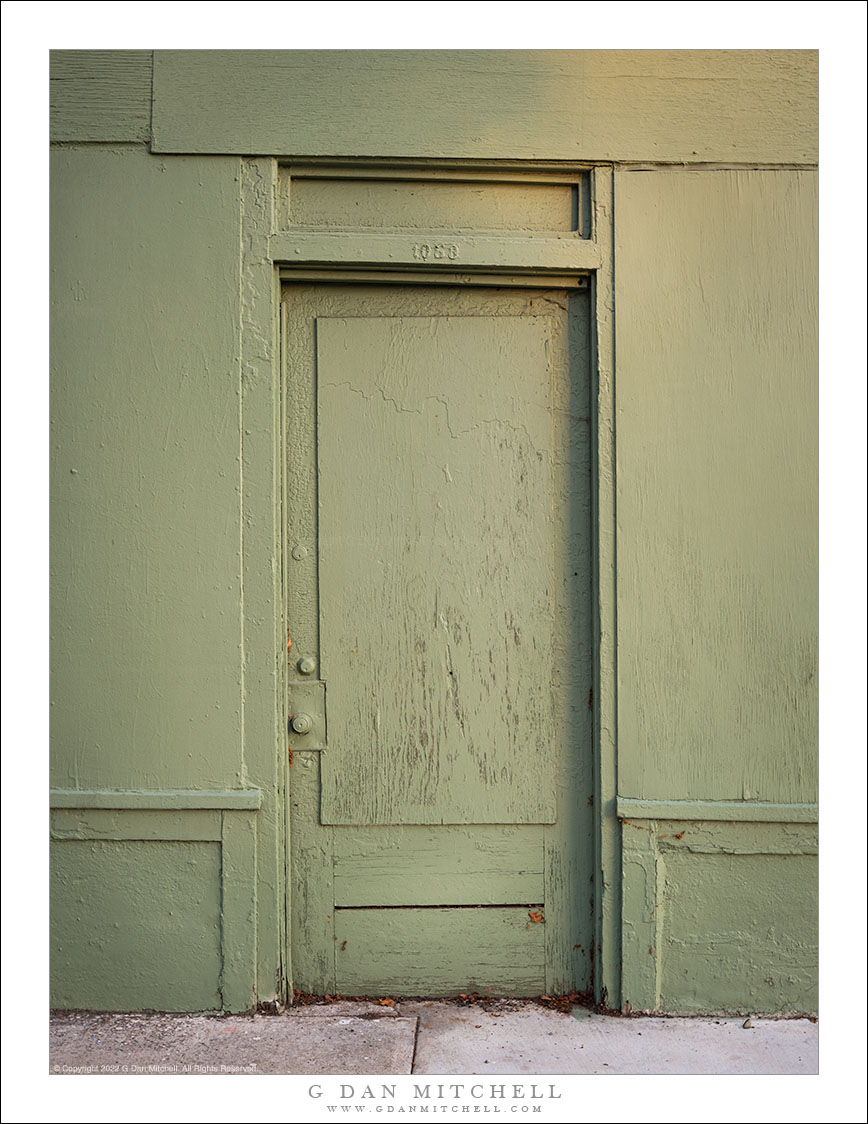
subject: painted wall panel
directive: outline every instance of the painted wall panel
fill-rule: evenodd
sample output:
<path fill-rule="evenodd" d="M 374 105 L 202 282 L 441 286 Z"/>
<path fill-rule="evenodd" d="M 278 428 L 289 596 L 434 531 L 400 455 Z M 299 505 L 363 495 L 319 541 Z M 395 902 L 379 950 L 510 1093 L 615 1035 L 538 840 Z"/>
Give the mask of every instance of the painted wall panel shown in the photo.
<path fill-rule="evenodd" d="M 816 52 L 810 51 L 155 51 L 153 139 L 155 151 L 265 154 L 577 160 L 742 161 L 809 163 L 816 162 Z"/>
<path fill-rule="evenodd" d="M 50 102 L 51 140 L 55 142 L 132 142 L 149 140 L 150 135 L 152 68 L 152 50 L 117 51 L 59 50 L 50 52 Z"/>
<path fill-rule="evenodd" d="M 665 861 L 660 990 L 663 1011 L 816 1011 L 818 1003 L 817 982 L 817 880 L 815 856 L 807 855 L 762 855 L 692 854 L 683 852 L 668 854 Z"/>
<path fill-rule="evenodd" d="M 53 1007 L 113 1010 L 209 1010 L 220 1009 L 220 853 L 217 844 L 203 842 L 70 840 L 52 844 L 51 956 L 51 1003 Z"/>
<path fill-rule="evenodd" d="M 615 182 L 616 271 L 619 768 L 619 795 L 655 799 L 757 800 L 808 803 L 816 798 L 817 339 L 815 175 L 796 171 L 620 171 Z"/>
<path fill-rule="evenodd" d="M 237 160 L 182 157 L 166 163 L 138 150 L 88 149 L 53 152 L 52 197 L 52 631 L 54 783 L 59 788 L 242 788 L 241 729 L 238 326 L 239 252 Z"/>
<path fill-rule="evenodd" d="M 671 1013 L 752 1012 L 811 1012 L 817 1010 L 817 856 L 817 825 L 773 822 L 623 819 L 623 901 L 624 905 L 622 1003 L 637 1011 L 666 1011 Z"/>

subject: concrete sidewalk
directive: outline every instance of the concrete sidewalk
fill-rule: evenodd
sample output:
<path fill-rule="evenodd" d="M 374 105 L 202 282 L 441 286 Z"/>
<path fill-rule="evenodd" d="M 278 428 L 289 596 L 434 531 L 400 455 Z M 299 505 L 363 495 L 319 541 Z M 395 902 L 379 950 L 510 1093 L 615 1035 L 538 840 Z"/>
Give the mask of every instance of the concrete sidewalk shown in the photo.
<path fill-rule="evenodd" d="M 448 1001 L 402 1001 L 391 1007 L 356 1001 L 295 1008 L 278 1015 L 222 1016 L 70 1013 L 51 1016 L 50 1065 L 53 1073 L 202 1074 L 530 1074 L 814 1074 L 818 1072 L 818 1026 L 807 1019 L 788 1020 L 729 1018 L 626 1018 L 596 1014 L 578 1007 L 568 1014 L 547 1009 L 532 1001 L 502 1000 L 464 1006 Z"/>

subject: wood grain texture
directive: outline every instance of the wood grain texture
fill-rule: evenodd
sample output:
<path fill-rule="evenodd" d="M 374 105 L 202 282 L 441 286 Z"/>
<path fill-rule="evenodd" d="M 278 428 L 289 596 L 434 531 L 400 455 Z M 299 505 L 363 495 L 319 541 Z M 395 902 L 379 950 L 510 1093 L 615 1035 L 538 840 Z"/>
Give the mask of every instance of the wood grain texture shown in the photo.
<path fill-rule="evenodd" d="M 153 51 L 55 50 L 50 53 L 50 135 L 52 142 L 144 142 L 150 138 L 152 65 Z"/>
<path fill-rule="evenodd" d="M 529 908 L 519 907 L 508 909 L 372 909 L 336 911 L 336 985 L 342 994 L 445 996 L 468 992 L 507 996 L 537 996 L 544 988 L 544 946 L 545 920 L 532 921 Z"/>
<path fill-rule="evenodd" d="M 591 293 L 582 291 L 567 298 L 567 379 L 554 379 L 554 443 L 556 454 L 553 518 L 564 536 L 555 552 L 555 610 L 558 623 L 554 633 L 555 727 L 563 733 L 555 757 L 555 822 L 544 827 L 546 928 L 546 991 L 557 994 L 591 988 L 593 977 L 594 794 L 593 684 L 594 678 L 594 620 L 593 601 L 594 537 L 592 515 L 592 360 L 593 338 Z"/>
<path fill-rule="evenodd" d="M 335 831 L 334 874 L 336 906 L 488 905 L 543 902 L 545 896 L 543 838 L 542 828 L 486 825 L 463 828 L 392 827 L 385 829 L 344 828 Z"/>
<path fill-rule="evenodd" d="M 155 51 L 153 125 L 155 151 L 327 156 L 331 155 L 474 159 L 716 161 L 805 163 L 816 161 L 816 51 L 417 51 L 297 51 Z"/>
<path fill-rule="evenodd" d="M 478 314 L 452 318 L 419 315 L 317 320 L 321 670 L 329 686 L 329 752 L 324 763 L 323 819 L 336 823 L 432 823 L 543 822 L 552 820 L 553 681 L 552 415 L 548 317 L 485 316 Z"/>
<path fill-rule="evenodd" d="M 313 314 L 306 302 L 285 300 L 282 306 L 285 374 L 285 568 L 288 684 L 290 697 L 294 681 L 300 680 L 295 661 L 305 655 L 319 659 L 316 450 L 316 406 Z M 289 874 L 289 986 L 318 995 L 335 991 L 334 892 L 333 830 L 320 824 L 321 754 L 302 751 L 303 742 L 290 734 L 288 744 L 294 756 L 288 772 L 290 857 Z M 299 333 L 300 323 L 307 323 L 308 331 Z"/>
<path fill-rule="evenodd" d="M 479 231 L 490 230 L 519 232 L 576 230 L 578 222 L 578 188 L 565 184 L 495 182 L 427 183 L 414 180 L 355 180 L 344 178 L 308 178 L 292 176 L 289 191 L 289 224 L 324 228 L 353 229 L 399 228 L 413 230 Z"/>
<path fill-rule="evenodd" d="M 804 804 L 816 800 L 817 736 L 817 401 L 816 178 L 812 172 L 784 171 L 620 172 L 616 184 L 616 274 L 618 385 L 618 546 L 619 794 L 647 800 L 738 800 Z"/>
<path fill-rule="evenodd" d="M 291 959 L 288 975 L 290 987 L 316 994 L 334 993 L 335 987 L 334 880 L 333 829 L 319 824 L 320 753 L 297 752 L 289 773 L 290 795 L 290 866 L 288 874 L 292 907 L 289 915 L 290 935 L 289 944 Z"/>

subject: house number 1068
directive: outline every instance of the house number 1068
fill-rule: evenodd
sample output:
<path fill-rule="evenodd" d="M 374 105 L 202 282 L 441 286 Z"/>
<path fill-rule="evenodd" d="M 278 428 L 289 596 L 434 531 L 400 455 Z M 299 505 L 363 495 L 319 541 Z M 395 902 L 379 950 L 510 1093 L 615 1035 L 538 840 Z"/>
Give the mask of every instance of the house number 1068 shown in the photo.
<path fill-rule="evenodd" d="M 459 248 L 458 244 L 427 243 L 413 244 L 412 253 L 414 258 L 421 261 L 449 259 L 454 261 L 459 255 Z"/>

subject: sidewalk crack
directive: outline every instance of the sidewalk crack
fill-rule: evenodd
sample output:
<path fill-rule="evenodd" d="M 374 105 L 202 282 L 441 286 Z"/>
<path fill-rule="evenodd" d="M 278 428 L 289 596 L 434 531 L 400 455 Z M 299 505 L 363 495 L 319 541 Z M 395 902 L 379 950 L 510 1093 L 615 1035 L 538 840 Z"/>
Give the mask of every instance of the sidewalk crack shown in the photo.
<path fill-rule="evenodd" d="M 415 1024 L 413 1042 L 413 1046 L 409 1074 L 413 1075 L 415 1071 L 415 1066 L 419 1035 L 420 1019 L 418 1015 L 415 1018 Z"/>

